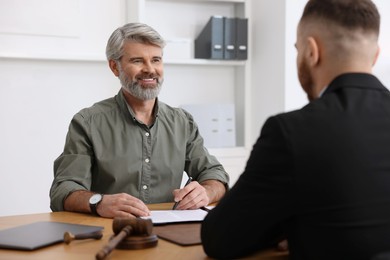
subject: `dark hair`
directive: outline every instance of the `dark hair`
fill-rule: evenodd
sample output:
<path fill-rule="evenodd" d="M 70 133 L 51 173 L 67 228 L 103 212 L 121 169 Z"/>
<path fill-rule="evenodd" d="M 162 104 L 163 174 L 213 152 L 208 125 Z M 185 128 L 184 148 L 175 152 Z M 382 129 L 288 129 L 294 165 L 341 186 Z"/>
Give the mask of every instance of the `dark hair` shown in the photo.
<path fill-rule="evenodd" d="M 347 29 L 361 29 L 365 31 L 373 32 L 379 35 L 380 23 L 380 15 L 374 3 L 370 0 L 309 0 L 306 5 L 301 18 L 301 21 L 311 19 L 322 20 L 326 22 L 332 22 Z"/>

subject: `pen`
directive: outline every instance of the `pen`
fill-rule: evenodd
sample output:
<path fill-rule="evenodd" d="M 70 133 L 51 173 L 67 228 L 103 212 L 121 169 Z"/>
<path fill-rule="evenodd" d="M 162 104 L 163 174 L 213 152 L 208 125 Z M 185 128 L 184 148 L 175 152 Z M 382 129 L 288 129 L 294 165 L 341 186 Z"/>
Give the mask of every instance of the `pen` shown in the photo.
<path fill-rule="evenodd" d="M 188 185 L 192 180 L 192 176 L 191 178 L 190 176 L 184 186 L 184 187 Z M 173 210 L 175 210 L 178 205 L 180 202 L 179 200 L 177 203 L 176 201 L 172 209 Z"/>

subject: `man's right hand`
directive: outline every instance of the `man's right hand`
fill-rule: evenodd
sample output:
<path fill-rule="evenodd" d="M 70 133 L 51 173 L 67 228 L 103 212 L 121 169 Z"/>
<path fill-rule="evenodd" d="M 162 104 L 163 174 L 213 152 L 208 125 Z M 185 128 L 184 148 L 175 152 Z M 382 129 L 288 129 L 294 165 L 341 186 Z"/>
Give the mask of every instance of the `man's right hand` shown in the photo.
<path fill-rule="evenodd" d="M 122 193 L 118 194 L 111 194 L 113 195 L 105 194 L 102 200 L 97 207 L 97 211 L 100 216 L 109 218 L 120 217 L 140 217 L 149 216 L 150 212 L 148 208 L 141 200 L 130 195 L 126 193 Z"/>
<path fill-rule="evenodd" d="M 102 217 L 110 218 L 119 217 L 138 217 L 149 216 L 150 212 L 148 208 L 141 200 L 130 195 L 126 193 L 120 193 L 118 194 L 104 194 L 102 201 L 97 205 L 97 213 Z M 65 200 L 64 204 L 64 208 L 66 211 L 90 213 L 89 200 L 94 193 L 89 191 L 83 190 L 79 190 L 71 193 Z"/>

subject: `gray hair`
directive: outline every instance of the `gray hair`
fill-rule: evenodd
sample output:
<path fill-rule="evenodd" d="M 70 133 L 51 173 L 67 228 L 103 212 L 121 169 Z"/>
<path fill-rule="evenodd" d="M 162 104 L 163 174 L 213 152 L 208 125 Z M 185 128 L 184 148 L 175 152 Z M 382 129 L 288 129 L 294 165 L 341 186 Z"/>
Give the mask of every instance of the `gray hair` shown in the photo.
<path fill-rule="evenodd" d="M 106 54 L 107 60 L 113 60 L 118 61 L 123 55 L 123 46 L 125 41 L 135 42 L 139 43 L 155 45 L 164 48 L 165 44 L 165 41 L 158 32 L 151 27 L 145 24 L 141 23 L 128 23 L 123 26 L 116 29 L 111 35 L 107 43 L 106 50 Z"/>

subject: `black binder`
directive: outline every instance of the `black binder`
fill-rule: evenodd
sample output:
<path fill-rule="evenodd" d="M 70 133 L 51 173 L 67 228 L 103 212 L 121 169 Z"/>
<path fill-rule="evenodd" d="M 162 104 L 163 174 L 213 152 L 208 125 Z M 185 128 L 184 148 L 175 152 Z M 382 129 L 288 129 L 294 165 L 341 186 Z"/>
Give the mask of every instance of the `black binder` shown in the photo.
<path fill-rule="evenodd" d="M 221 16 L 212 16 L 201 32 L 195 40 L 195 58 L 212 59 L 223 59 L 223 46 L 224 18 Z"/>
<path fill-rule="evenodd" d="M 248 47 L 248 19 L 246 18 L 236 18 L 236 55 L 235 55 L 237 60 L 245 60 L 247 59 Z"/>
<path fill-rule="evenodd" d="M 224 51 L 223 49 L 224 55 L 224 59 L 229 60 L 237 59 L 236 58 L 236 18 L 230 18 L 224 17 Z"/>

